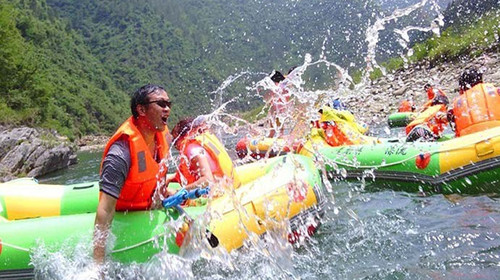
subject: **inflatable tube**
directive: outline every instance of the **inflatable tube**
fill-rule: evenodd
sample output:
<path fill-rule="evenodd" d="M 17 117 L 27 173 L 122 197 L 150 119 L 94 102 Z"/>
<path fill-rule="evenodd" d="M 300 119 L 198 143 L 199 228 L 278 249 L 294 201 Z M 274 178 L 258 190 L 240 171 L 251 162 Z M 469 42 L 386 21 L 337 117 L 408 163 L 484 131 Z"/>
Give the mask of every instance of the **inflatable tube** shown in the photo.
<path fill-rule="evenodd" d="M 333 122 L 325 124 L 323 128 L 311 128 L 310 133 L 301 141 L 294 140 L 291 148 L 284 139 L 278 138 L 258 138 L 254 139 L 244 138 L 239 141 L 236 146 L 236 150 L 239 158 L 243 159 L 248 155 L 256 159 L 268 158 L 292 151 L 299 154 L 312 157 L 319 148 L 323 147 L 362 144 L 372 144 L 379 143 L 381 139 L 374 137 L 364 135 L 357 130 L 346 124 L 341 122 Z"/>
<path fill-rule="evenodd" d="M 93 182 L 67 185 L 39 184 L 34 178 L 22 178 L 0 184 L 0 217 L 9 220 L 66 215 L 85 213 L 94 213 L 97 206 L 99 193 L 98 182 Z"/>
<path fill-rule="evenodd" d="M 418 114 L 419 113 L 407 112 L 399 112 L 389 115 L 388 119 L 388 123 L 389 127 L 393 128 L 394 127 L 405 127 L 415 119 Z"/>
<path fill-rule="evenodd" d="M 337 124 L 339 125 L 333 124 L 334 125 L 329 124 L 324 128 L 313 128 L 304 144 L 299 146 L 296 150 L 297 153 L 309 157 L 314 157 L 321 148 L 326 147 L 333 147 L 366 144 L 376 144 L 382 141 L 378 138 L 364 135 L 341 123 Z"/>
<path fill-rule="evenodd" d="M 378 142 L 377 138 L 364 135 L 368 131 L 368 126 L 358 123 L 353 114 L 346 110 L 337 110 L 324 105 L 320 110 L 320 120 L 313 122 L 309 135 L 303 139 L 296 139 L 290 135 L 281 138 L 251 137 L 245 137 L 238 141 L 236 147 L 236 151 L 239 158 L 242 159 L 249 155 L 256 159 L 267 158 L 291 152 L 299 153 L 304 155 L 311 156 L 312 146 L 323 145 L 337 146 L 344 145 L 362 144 Z"/>
<path fill-rule="evenodd" d="M 321 178 L 314 164 L 309 158 L 298 155 L 288 155 L 237 167 L 236 171 L 240 177 L 242 186 L 230 191 L 204 205 L 185 207 L 181 210 L 194 219 L 209 210 L 208 216 L 212 218 L 206 227 L 218 240 L 218 247 L 222 247 L 229 251 L 239 248 L 248 237 L 248 233 L 253 232 L 260 235 L 279 221 L 290 220 L 289 235 L 293 236 L 304 232 L 304 227 L 309 234 L 311 226 L 317 227 L 322 213 L 322 204 L 326 202 Z M 20 275 L 33 269 L 30 263 L 30 253 L 42 244 L 51 251 L 68 250 L 80 243 L 90 247 L 94 227 L 95 213 L 73 213 L 79 211 L 85 212 L 90 210 L 76 207 L 71 214 L 61 211 L 58 216 L 32 218 L 31 214 L 22 219 L 18 216 L 13 220 L 4 219 L 0 224 L 0 278 L 9 275 Z M 174 254 L 179 253 L 183 242 L 187 223 L 181 219 L 179 210 L 170 208 L 165 210 L 116 212 L 111 229 L 117 238 L 110 258 L 122 262 L 145 262 L 161 250 Z M 31 194 L 35 206 L 45 199 L 45 191 L 40 184 L 39 191 Z M 55 206 L 64 204 L 70 201 L 71 197 L 61 196 L 60 202 L 53 201 Z M 97 202 L 97 196 L 88 195 L 89 205 Z M 15 187 L 19 182 L 10 182 L 10 187 Z M 96 183 L 91 183 L 94 192 L 97 188 Z M 40 209 L 45 209 L 49 201 Z M 10 208 L 10 212 L 19 210 Z M 247 212 L 243 216 L 243 209 Z M 0 200 L 5 200 L 5 195 Z"/>
<path fill-rule="evenodd" d="M 495 128 L 442 142 L 384 143 L 375 145 L 361 145 L 323 148 L 319 152 L 327 162 L 327 170 L 330 177 L 337 180 L 359 180 L 366 177 L 367 182 L 373 182 L 374 186 L 409 192 L 420 192 L 473 194 L 496 193 L 500 191 L 498 180 L 500 173 L 500 127 Z"/>
<path fill-rule="evenodd" d="M 236 145 L 236 151 L 239 158 L 242 159 L 249 155 L 253 158 L 258 159 L 273 157 L 283 155 L 293 150 L 293 148 L 290 148 L 286 142 L 286 140 L 281 138 L 275 138 L 257 137 L 253 138 L 245 137 L 240 139 Z"/>

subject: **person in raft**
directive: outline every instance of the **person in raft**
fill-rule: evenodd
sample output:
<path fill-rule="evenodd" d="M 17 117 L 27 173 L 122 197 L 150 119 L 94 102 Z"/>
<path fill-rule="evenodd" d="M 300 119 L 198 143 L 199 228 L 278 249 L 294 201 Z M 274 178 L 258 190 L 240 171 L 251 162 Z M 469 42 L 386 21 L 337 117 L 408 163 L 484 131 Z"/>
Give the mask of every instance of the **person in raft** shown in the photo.
<path fill-rule="evenodd" d="M 100 195 L 96 213 L 94 236 L 94 260 L 97 265 L 103 264 L 105 259 L 105 249 L 115 211 L 130 211 L 151 209 L 157 184 L 157 177 L 161 170 L 166 174 L 166 167 L 162 167 L 160 163 L 163 158 L 168 156 L 171 139 L 167 125 L 167 121 L 170 114 L 172 103 L 165 89 L 157 85 L 145 85 L 136 91 L 131 98 L 131 106 L 132 116 L 125 121 L 118 129 L 108 142 L 104 150 L 100 171 Z"/>
<path fill-rule="evenodd" d="M 446 106 L 449 104 L 449 100 L 445 93 L 441 89 L 436 90 L 431 84 L 427 83 L 424 87 L 424 90 L 427 94 L 427 101 L 417 112 L 423 112 L 428 108 L 435 105 L 442 104 Z M 401 102 L 399 109 L 398 107 L 398 112 L 412 112 L 417 111 L 413 101 L 409 100 L 405 100 Z"/>
<path fill-rule="evenodd" d="M 398 109 L 398 112 L 413 112 L 417 109 L 416 108 L 413 101 L 411 100 L 403 100 L 400 105 Z"/>
<path fill-rule="evenodd" d="M 270 108 L 269 112 L 270 116 L 270 126 L 271 128 L 268 137 L 272 138 L 276 136 L 277 131 L 279 131 L 279 136 L 283 136 L 284 132 L 283 119 L 284 115 L 287 110 L 286 107 L 290 99 L 290 96 L 287 89 L 284 87 L 285 83 L 282 83 L 286 78 L 281 72 L 277 71 L 272 72 L 270 78 L 274 83 L 276 87 L 276 90 L 270 90 L 265 94 L 264 99 L 267 103 L 270 103 Z"/>
<path fill-rule="evenodd" d="M 172 130 L 173 144 L 180 153 L 180 159 L 177 172 L 175 178 L 171 178 L 171 181 L 177 181 L 187 190 L 210 187 L 212 196 L 222 190 L 216 190 L 213 186 L 225 186 L 232 185 L 235 187 L 239 187 L 239 181 L 234 171 L 234 167 L 230 157 L 222 143 L 208 129 L 203 116 L 196 118 L 191 117 L 180 120 Z"/>
<path fill-rule="evenodd" d="M 347 111 L 348 109 L 346 104 L 339 99 L 341 98 L 335 97 L 332 102 L 330 107 L 337 110 L 342 111 Z"/>
<path fill-rule="evenodd" d="M 448 112 L 448 117 L 451 125 L 454 130 L 457 137 L 462 136 L 492 128 L 500 125 L 500 110 L 497 109 L 500 107 L 500 89 L 489 83 L 484 83 L 482 73 L 472 66 L 464 70 L 459 79 L 459 96 L 453 101 L 453 106 Z"/>
<path fill-rule="evenodd" d="M 434 89 L 434 88 L 431 84 L 427 83 L 424 87 L 424 89 L 427 94 L 427 98 L 428 98 L 427 102 L 423 105 L 419 112 L 421 112 L 425 111 L 429 107 L 441 104 L 445 106 L 448 106 L 449 102 L 449 100 L 445 93 L 440 89 Z"/>
<path fill-rule="evenodd" d="M 426 91 L 428 100 L 418 112 L 421 113 L 417 119 L 409 124 L 406 128 L 407 135 L 406 142 L 423 141 L 435 141 L 442 137 L 443 132 L 448 124 L 447 113 L 447 106 L 449 102 L 448 98 L 443 91 L 434 89 L 430 84 L 426 84 L 423 89 Z M 434 108 L 440 111 L 425 111 L 435 105 L 441 105 L 441 108 Z"/>

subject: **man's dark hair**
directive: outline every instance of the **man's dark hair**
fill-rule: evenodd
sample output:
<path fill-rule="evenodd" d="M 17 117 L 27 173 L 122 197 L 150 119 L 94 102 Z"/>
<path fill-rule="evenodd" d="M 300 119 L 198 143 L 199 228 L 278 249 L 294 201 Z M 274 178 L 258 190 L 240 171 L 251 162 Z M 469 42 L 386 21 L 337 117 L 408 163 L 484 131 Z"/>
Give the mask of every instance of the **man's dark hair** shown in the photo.
<path fill-rule="evenodd" d="M 424 90 L 426 91 L 430 88 L 432 87 L 431 84 L 428 83 L 424 85 Z"/>
<path fill-rule="evenodd" d="M 278 71 L 274 71 L 273 75 L 270 77 L 273 82 L 278 83 L 284 80 L 285 78 L 282 74 L 282 73 Z"/>
<path fill-rule="evenodd" d="M 144 86 L 135 91 L 132 95 L 130 104 L 133 117 L 136 119 L 138 118 L 139 114 L 137 111 L 137 105 L 143 104 L 147 104 L 148 100 L 148 96 L 152 93 L 156 92 L 157 90 L 161 90 L 165 91 L 165 90 L 162 86 L 150 84 L 148 84 Z"/>
<path fill-rule="evenodd" d="M 471 88 L 478 84 L 483 82 L 483 80 L 482 73 L 477 70 L 477 69 L 473 67 L 469 67 L 464 70 L 459 79 L 459 86 L 461 90 L 466 90 Z"/>

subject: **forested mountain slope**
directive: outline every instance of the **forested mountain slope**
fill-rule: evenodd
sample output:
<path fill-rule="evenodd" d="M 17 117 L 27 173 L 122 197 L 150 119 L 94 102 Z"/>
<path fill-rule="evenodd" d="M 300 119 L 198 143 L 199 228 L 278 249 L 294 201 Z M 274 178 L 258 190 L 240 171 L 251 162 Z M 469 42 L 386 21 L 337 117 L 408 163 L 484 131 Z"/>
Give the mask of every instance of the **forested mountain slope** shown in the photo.
<path fill-rule="evenodd" d="M 71 137 L 95 133 L 111 133 L 129 113 L 129 94 L 145 83 L 164 84 L 175 103 L 170 122 L 174 123 L 179 117 L 209 112 L 214 109 L 213 100 L 217 99 L 213 92 L 231 75 L 249 71 L 248 78 L 225 89 L 223 101 L 239 95 L 239 102 L 230 103 L 232 109 L 244 111 L 262 104 L 260 98 L 245 88 L 274 69 L 285 71 L 292 66 L 303 63 L 305 54 L 310 53 L 316 60 L 321 56 L 342 66 L 354 69 L 364 68 L 366 52 L 365 31 L 375 20 L 383 15 L 380 0 L 323 1 L 319 0 L 301 1 L 279 0 L 274 1 L 252 0 L 204 0 L 114 0 L 104 1 L 82 0 L 0 0 L 0 124 L 40 126 L 54 128 Z M 335 78 L 319 71 L 310 73 L 316 82 L 328 86 Z M 390 54 L 395 42 L 383 42 L 380 48 Z M 467 6 L 467 1 L 460 0 L 449 8 Z M 476 11 L 485 8 L 474 5 L 468 8 Z M 422 10 L 422 15 L 434 16 Z"/>
<path fill-rule="evenodd" d="M 60 19 L 55 16 L 43 1 L 13 1 L 0 0 L 0 124 L 42 126 L 53 128 L 68 136 L 74 136 L 112 129 L 123 116 L 123 112 L 126 108 L 126 103 L 122 102 L 124 95 L 115 85 L 105 70 L 101 62 L 92 55 L 82 36 L 72 30 Z"/>
<path fill-rule="evenodd" d="M 128 90 L 149 81 L 164 84 L 175 99 L 178 110 L 174 110 L 174 118 L 178 115 L 194 114 L 213 109 L 207 95 L 216 89 L 230 75 L 245 71 L 260 73 L 269 73 L 274 69 L 285 69 L 302 62 L 305 52 L 317 57 L 325 44 L 329 59 L 343 65 L 362 61 L 363 33 L 376 7 L 373 1 L 290 1 L 286 0 L 270 1 L 207 0 L 202 2 L 193 0 L 93 1 L 48 0 L 49 5 L 61 16 L 68 19 L 73 28 L 81 32 L 94 55 L 99 58 L 122 90 Z M 237 104 L 243 110 L 248 109 L 247 102 L 241 102 Z M 230 95 L 241 93 L 233 89 Z M 191 108 L 195 102 L 200 108 Z"/>

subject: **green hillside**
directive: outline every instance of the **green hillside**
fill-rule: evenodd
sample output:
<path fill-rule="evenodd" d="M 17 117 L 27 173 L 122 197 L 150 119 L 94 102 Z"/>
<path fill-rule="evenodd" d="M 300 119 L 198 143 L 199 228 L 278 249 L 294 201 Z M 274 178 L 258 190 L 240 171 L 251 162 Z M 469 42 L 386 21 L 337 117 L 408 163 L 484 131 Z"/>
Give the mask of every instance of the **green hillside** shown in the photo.
<path fill-rule="evenodd" d="M 173 123 L 182 116 L 211 112 L 216 104 L 240 96 L 228 107 L 233 110 L 246 111 L 262 105 L 261 97 L 245 88 L 274 69 L 285 70 L 300 63 L 307 52 L 316 57 L 324 51 L 329 60 L 344 65 L 362 62 L 364 38 L 357 34 L 362 34 L 377 8 L 373 1 L 336 1 L 328 3 L 318 0 L 293 2 L 284 0 L 270 2 L 229 0 L 223 2 L 211 0 L 201 2 L 190 0 L 113 0 L 109 1 L 35 0 L 0 0 L 0 17 L 1 73 L 0 88 L 2 101 L 0 107 L 0 124 L 39 126 L 53 128 L 72 138 L 87 134 L 110 133 L 128 114 L 128 94 L 145 83 L 163 84 L 176 103 L 169 122 Z M 227 77 L 244 71 L 250 72 L 218 96 L 213 93 Z M 314 74 L 314 82 L 326 84 L 333 83 L 331 76 L 319 72 Z"/>
<path fill-rule="evenodd" d="M 174 110 L 173 120 L 179 116 L 210 111 L 214 109 L 211 101 L 219 99 L 211 93 L 217 89 L 227 77 L 245 71 L 262 75 L 275 69 L 286 70 L 294 65 L 301 64 L 306 52 L 318 57 L 327 36 L 326 48 L 330 60 L 345 65 L 362 61 L 363 36 L 353 36 L 346 42 L 346 34 L 363 34 L 375 8 L 373 1 L 334 1 L 327 4 L 319 0 L 291 2 L 287 0 L 267 1 L 208 0 L 201 2 L 192 0 L 98 1 L 83 0 L 78 2 L 67 0 L 49 0 L 47 1 L 60 16 L 68 19 L 74 29 L 83 34 L 94 55 L 99 58 L 122 90 L 136 87 L 145 82 L 163 83 L 175 99 L 178 110 Z M 240 84 L 236 83 L 224 93 L 223 102 L 238 94 L 244 97 L 238 102 L 230 104 L 230 108 L 245 110 L 250 109 L 257 99 L 244 89 L 250 84 L 246 79 Z M 325 80 L 332 83 L 330 75 L 318 78 Z M 191 104 L 197 104 L 197 108 L 192 108 Z"/>
<path fill-rule="evenodd" d="M 445 28 L 439 36 L 435 35 L 427 39 L 412 46 L 413 54 L 407 58 L 407 65 L 416 63 L 427 62 L 433 65 L 445 62 L 456 61 L 464 57 L 476 57 L 488 51 L 498 51 L 500 44 L 500 3 L 495 0 L 486 0 L 482 2 L 471 2 L 464 0 L 460 0 L 450 3 L 444 13 L 445 21 Z M 394 71 L 403 68 L 405 63 L 402 58 L 398 57 L 386 60 L 382 65 L 389 71 Z M 382 72 L 378 69 L 372 73 L 371 78 L 374 79 L 381 76 Z"/>
<path fill-rule="evenodd" d="M 119 119 L 123 118 L 127 109 L 127 102 L 123 102 L 125 94 L 116 87 L 100 62 L 90 52 L 82 36 L 75 32 L 66 24 L 55 16 L 43 1 L 12 1 L 0 0 L 0 124 L 41 126 L 56 129 L 61 133 L 72 137 L 114 129 Z"/>
<path fill-rule="evenodd" d="M 327 60 L 348 68 L 363 68 L 366 53 L 365 30 L 381 14 L 378 0 L 329 1 L 315 0 L 306 1 L 216 0 L 116 0 L 102 1 L 80 0 L 0 0 L 0 124 L 38 126 L 57 129 L 61 133 L 73 138 L 89 134 L 111 133 L 129 114 L 129 94 L 146 83 L 163 84 L 175 102 L 169 125 L 174 124 L 180 117 L 210 112 L 219 104 L 238 97 L 227 107 L 231 110 L 250 111 L 262 105 L 262 98 L 248 87 L 274 69 L 285 71 L 294 65 L 302 64 L 305 54 L 309 53 L 317 60 L 321 53 Z M 332 73 L 312 66 L 307 73 L 311 87 L 327 88 L 335 83 Z M 446 35 L 416 46 L 416 56 L 433 57 L 434 42 L 446 39 Z M 223 91 L 216 91 L 228 77 L 243 72 L 247 73 Z M 473 4 L 468 10 L 477 11 L 484 8 Z M 385 52 L 391 47 L 382 43 Z M 458 7 L 466 5 L 459 1 Z"/>

